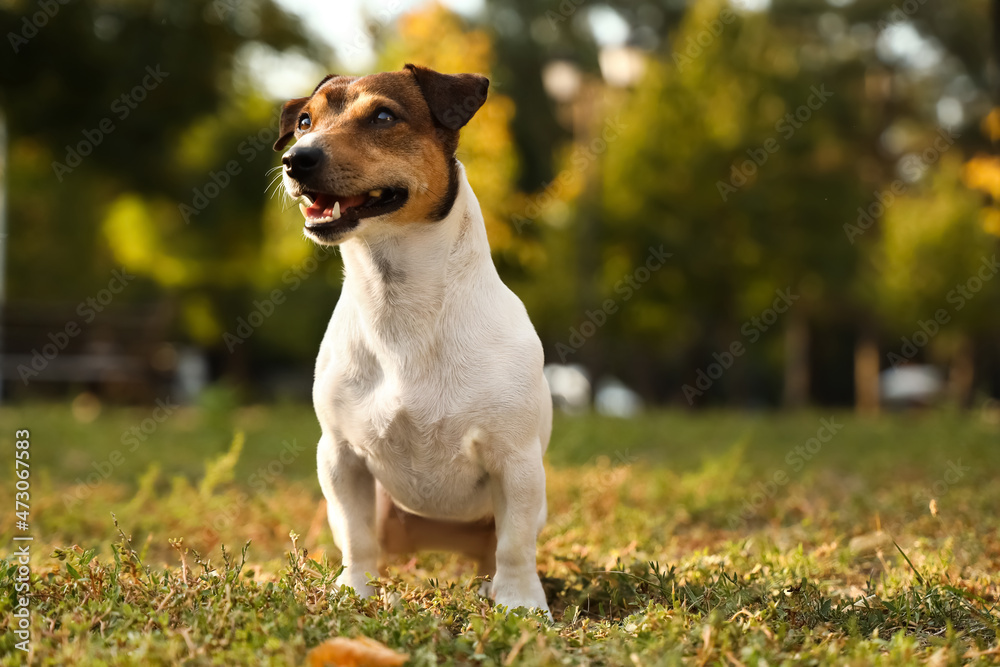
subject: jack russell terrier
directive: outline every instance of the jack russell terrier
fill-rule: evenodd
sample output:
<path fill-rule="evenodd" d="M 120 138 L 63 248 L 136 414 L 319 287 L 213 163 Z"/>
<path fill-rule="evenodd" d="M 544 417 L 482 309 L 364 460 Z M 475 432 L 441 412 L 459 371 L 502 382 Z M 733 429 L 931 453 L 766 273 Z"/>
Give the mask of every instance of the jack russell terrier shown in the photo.
<path fill-rule="evenodd" d="M 303 198 L 304 234 L 318 244 L 340 245 L 345 269 L 343 289 L 317 356 L 313 400 L 322 431 L 317 454 L 319 479 L 327 503 L 329 521 L 345 567 L 337 582 L 366 596 L 375 594 L 369 583 L 384 555 L 428 549 L 456 550 L 478 559 L 482 574 L 494 574 L 484 591 L 507 608 L 549 609 L 536 568 L 536 540 L 546 517 L 544 455 L 551 434 L 552 402 L 543 370 L 543 348 L 520 299 L 503 284 L 493 264 L 481 210 L 456 154 L 459 132 L 486 100 L 489 80 L 476 74 L 445 74 L 408 63 L 403 70 L 358 77 L 328 75 L 309 96 L 284 103 L 275 150 L 282 150 L 294 137 L 296 144 L 282 156 L 284 187 L 292 198 Z"/>

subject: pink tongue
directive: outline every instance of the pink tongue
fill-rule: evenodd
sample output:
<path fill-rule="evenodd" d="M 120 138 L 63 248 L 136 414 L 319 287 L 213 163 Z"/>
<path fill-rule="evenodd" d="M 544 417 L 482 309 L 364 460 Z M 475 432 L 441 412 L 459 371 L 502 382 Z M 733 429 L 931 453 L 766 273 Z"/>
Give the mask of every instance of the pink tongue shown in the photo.
<path fill-rule="evenodd" d="M 361 205 L 369 198 L 365 195 L 360 195 L 341 197 L 329 194 L 319 194 L 316 199 L 306 210 L 306 216 L 310 218 L 325 218 L 333 216 L 333 209 L 336 202 L 340 201 L 340 212 L 342 216 L 348 208 Z"/>

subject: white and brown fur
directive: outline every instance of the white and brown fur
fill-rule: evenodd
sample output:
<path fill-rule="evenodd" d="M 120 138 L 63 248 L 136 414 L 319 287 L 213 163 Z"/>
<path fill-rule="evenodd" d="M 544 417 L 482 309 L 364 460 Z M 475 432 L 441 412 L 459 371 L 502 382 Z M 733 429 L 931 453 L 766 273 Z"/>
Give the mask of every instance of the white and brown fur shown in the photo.
<path fill-rule="evenodd" d="M 278 151 L 294 137 L 298 143 L 284 155 L 284 183 L 289 195 L 307 199 L 305 234 L 320 244 L 340 244 L 345 268 L 344 285 L 317 358 L 313 398 L 322 433 L 317 454 L 320 484 L 327 501 L 329 521 L 345 567 L 338 582 L 368 596 L 374 593 L 369 581 L 386 554 L 432 549 L 456 550 L 478 559 L 482 572 L 493 575 L 489 595 L 505 606 L 549 609 L 536 569 L 536 538 L 546 518 L 545 475 L 542 460 L 550 438 L 552 406 L 543 368 L 543 349 L 521 301 L 501 281 L 493 263 L 479 204 L 455 155 L 459 131 L 485 101 L 488 80 L 473 74 L 449 75 L 409 65 L 404 70 L 360 77 L 328 76 L 309 97 L 288 101 L 283 110 Z M 330 214 L 335 199 L 340 218 Z"/>

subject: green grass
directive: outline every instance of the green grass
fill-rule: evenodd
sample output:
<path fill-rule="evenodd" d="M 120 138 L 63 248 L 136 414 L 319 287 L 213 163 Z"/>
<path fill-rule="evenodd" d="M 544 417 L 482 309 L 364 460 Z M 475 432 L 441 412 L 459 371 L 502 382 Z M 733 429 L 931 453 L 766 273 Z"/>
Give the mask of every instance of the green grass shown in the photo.
<path fill-rule="evenodd" d="M 178 409 L 131 451 L 121 436 L 152 415 L 149 409 L 103 409 L 99 415 L 48 404 L 0 410 L 0 433 L 8 444 L 16 428 L 31 428 L 32 665 L 304 664 L 307 651 L 328 637 L 365 635 L 410 654 L 410 664 L 917 664 L 994 664 L 1000 657 L 997 628 L 1000 618 L 1000 428 L 995 413 L 920 413 L 864 421 L 845 414 L 651 413 L 634 422 L 598 417 L 558 417 L 548 459 L 549 522 L 539 539 L 539 567 L 556 622 L 505 613 L 478 596 L 471 564 L 449 555 L 429 554 L 391 564 L 380 599 L 361 600 L 334 588 L 339 561 L 322 512 L 313 454 L 319 430 L 309 407 L 236 407 L 224 393 L 214 393 L 199 407 Z M 15 649 L 11 600 L 17 565 L 10 558 L 0 563 L 0 665 L 26 664 L 26 657 Z M 0 466 L 5 507 L 12 508 L 13 454 Z M 813 441 L 825 418 L 840 427 L 828 442 Z M 8 546 L 16 532 L 5 516 L 0 535 Z"/>

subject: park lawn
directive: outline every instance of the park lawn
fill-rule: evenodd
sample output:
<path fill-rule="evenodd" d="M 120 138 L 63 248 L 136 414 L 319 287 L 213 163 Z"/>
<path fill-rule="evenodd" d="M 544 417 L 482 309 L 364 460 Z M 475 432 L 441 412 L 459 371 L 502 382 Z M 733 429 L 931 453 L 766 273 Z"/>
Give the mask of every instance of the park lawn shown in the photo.
<path fill-rule="evenodd" d="M 391 564 L 380 599 L 360 600 L 333 587 L 339 562 L 319 502 L 313 455 L 318 428 L 308 406 L 237 407 L 221 392 L 197 407 L 174 408 L 162 422 L 152 422 L 152 409 L 105 409 L 97 416 L 54 404 L 0 409 L 0 433 L 9 444 L 15 429 L 31 429 L 32 580 L 31 665 L 305 664 L 307 651 L 329 637 L 363 635 L 410 654 L 410 664 L 837 664 L 993 664 L 1000 660 L 997 627 L 1000 622 L 1000 420 L 995 412 L 927 412 L 864 420 L 840 413 L 653 412 L 631 422 L 590 415 L 558 418 L 548 460 L 549 522 L 539 538 L 539 567 L 556 622 L 526 615 L 507 615 L 479 597 L 471 564 L 449 555 L 429 554 Z M 26 664 L 16 648 L 10 594 L 0 599 L 0 665 Z M 13 454 L 5 447 L 11 461 L 0 466 L 4 503 L 12 516 Z M 11 592 L 17 575 L 9 547 L 0 566 L 0 586 Z M 6 517 L 0 523 L 0 537 L 9 546 L 16 531 Z"/>

